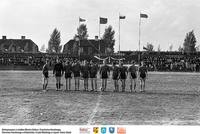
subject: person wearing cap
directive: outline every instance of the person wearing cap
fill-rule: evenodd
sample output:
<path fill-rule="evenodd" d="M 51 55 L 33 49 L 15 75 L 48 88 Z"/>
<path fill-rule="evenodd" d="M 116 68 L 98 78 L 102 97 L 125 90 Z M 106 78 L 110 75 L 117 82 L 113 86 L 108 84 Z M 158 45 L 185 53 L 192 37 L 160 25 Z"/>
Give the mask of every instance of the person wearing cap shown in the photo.
<path fill-rule="evenodd" d="M 44 93 L 46 91 L 48 91 L 47 88 L 48 84 L 49 72 L 49 62 L 47 59 L 44 65 L 42 70 L 43 78 L 43 89 Z"/>
<path fill-rule="evenodd" d="M 58 58 L 57 57 L 56 63 L 53 69 L 53 75 L 55 76 L 56 80 L 56 91 L 60 90 L 61 86 L 61 78 L 63 75 L 63 64 L 62 64 L 60 59 Z"/>
<path fill-rule="evenodd" d="M 132 91 L 136 92 L 136 86 L 137 72 L 137 66 L 136 68 L 135 63 L 136 62 L 132 61 L 132 64 L 128 69 L 130 81 L 130 89 L 131 93 Z M 134 91 L 132 88 L 134 87 Z M 134 82 L 134 86 L 133 85 Z"/>
<path fill-rule="evenodd" d="M 102 81 L 101 80 L 102 84 L 101 91 L 105 91 L 107 87 L 107 79 L 109 78 L 110 72 L 110 68 L 106 63 L 106 59 L 105 61 L 104 59 L 103 64 L 100 68 L 100 69 L 99 73 Z"/>

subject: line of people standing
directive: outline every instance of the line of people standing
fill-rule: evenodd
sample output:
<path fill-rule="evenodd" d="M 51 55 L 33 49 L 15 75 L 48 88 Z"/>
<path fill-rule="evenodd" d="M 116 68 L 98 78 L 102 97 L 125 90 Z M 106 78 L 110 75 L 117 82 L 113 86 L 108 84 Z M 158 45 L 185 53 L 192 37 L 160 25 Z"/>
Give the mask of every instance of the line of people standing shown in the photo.
<path fill-rule="evenodd" d="M 125 93 L 126 85 L 126 81 L 129 75 L 130 83 L 130 91 L 132 92 L 136 92 L 136 88 L 137 78 L 140 78 L 141 92 L 145 91 L 145 83 L 147 76 L 147 70 L 143 62 L 142 62 L 140 67 L 138 68 L 133 61 L 130 67 L 123 66 L 123 62 L 120 61 L 118 67 L 116 62 L 113 62 L 112 68 L 108 65 L 107 64 L 105 59 L 102 64 L 104 65 L 100 66 L 91 61 L 89 64 L 86 60 L 81 65 L 79 61 L 75 61 L 74 63 L 69 62 L 71 61 L 66 61 L 63 65 L 59 59 L 57 59 L 57 62 L 54 67 L 53 71 L 53 75 L 56 79 L 56 89 L 57 91 L 61 89 L 62 84 L 61 83 L 61 78 L 64 74 L 66 82 L 65 91 L 71 90 L 71 82 L 72 76 L 74 77 L 75 89 L 73 90 L 77 91 L 80 90 L 80 82 L 81 78 L 83 79 L 84 87 L 84 91 L 89 91 L 89 80 L 91 81 L 91 89 L 90 91 L 97 91 L 97 83 L 98 73 L 99 73 L 101 80 L 101 91 L 106 91 L 107 87 L 107 82 L 109 78 L 111 73 L 110 73 L 112 70 L 112 78 L 114 85 L 114 90 L 115 92 L 119 92 L 119 79 L 121 82 L 121 91 Z M 47 89 L 49 74 L 48 65 L 49 61 L 47 60 L 45 65 L 43 67 L 43 75 L 44 79 L 43 88 L 44 91 L 47 91 Z"/>

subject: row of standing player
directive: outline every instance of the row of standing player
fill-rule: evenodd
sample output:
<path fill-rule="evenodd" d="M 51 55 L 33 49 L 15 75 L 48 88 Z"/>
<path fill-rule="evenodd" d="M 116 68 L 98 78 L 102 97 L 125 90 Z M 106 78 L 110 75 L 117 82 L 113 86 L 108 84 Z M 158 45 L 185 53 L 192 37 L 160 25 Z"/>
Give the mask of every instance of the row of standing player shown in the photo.
<path fill-rule="evenodd" d="M 130 83 L 130 89 L 131 93 L 132 91 L 136 92 L 136 81 L 138 77 L 140 80 L 141 92 L 145 92 L 145 83 L 147 76 L 147 70 L 142 61 L 140 66 L 138 70 L 133 60 L 131 67 L 125 67 L 121 61 L 119 62 L 119 66 L 117 66 L 116 62 L 113 62 L 113 66 L 111 67 L 110 67 L 106 64 L 106 60 L 103 61 L 103 65 L 99 67 L 98 65 L 93 63 L 92 60 L 89 65 L 85 60 L 82 66 L 77 60 L 76 62 L 72 64 L 68 61 L 66 61 L 64 65 L 61 63 L 59 59 L 57 59 L 57 63 L 55 65 L 53 69 L 53 76 L 55 76 L 56 80 L 56 91 L 60 90 L 61 86 L 61 78 L 64 74 L 65 75 L 66 83 L 66 89 L 63 91 L 71 90 L 71 80 L 73 75 L 75 82 L 75 91 L 79 90 L 80 86 L 80 79 L 82 76 L 84 83 L 84 90 L 88 92 L 88 84 L 89 78 L 91 81 L 91 86 L 92 90 L 90 91 L 97 91 L 97 78 L 98 72 L 99 72 L 101 80 L 101 91 L 105 91 L 107 87 L 107 79 L 108 79 L 110 75 L 110 71 L 112 71 L 112 77 L 114 85 L 114 91 L 118 92 L 119 90 L 119 86 L 118 81 L 120 80 L 122 84 L 121 83 L 122 92 L 125 92 L 126 84 L 126 80 L 129 75 Z M 47 89 L 49 74 L 48 59 L 43 67 L 43 74 L 44 80 L 43 87 L 43 91 L 47 91 Z"/>

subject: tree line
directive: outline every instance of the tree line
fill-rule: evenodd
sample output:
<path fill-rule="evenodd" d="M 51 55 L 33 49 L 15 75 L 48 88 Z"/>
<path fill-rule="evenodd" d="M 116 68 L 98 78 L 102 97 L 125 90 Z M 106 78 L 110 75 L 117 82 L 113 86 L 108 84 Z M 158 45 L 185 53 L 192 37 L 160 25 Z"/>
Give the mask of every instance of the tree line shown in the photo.
<path fill-rule="evenodd" d="M 193 30 L 189 32 L 188 32 L 185 37 L 183 44 L 184 45 L 180 45 L 177 51 L 182 52 L 188 53 L 192 53 L 195 52 L 200 51 L 200 46 L 198 45 L 197 47 L 196 43 L 197 41 Z M 154 45 L 151 43 L 147 43 L 146 46 L 143 47 L 144 50 L 149 51 L 157 51 L 154 49 Z M 170 44 L 169 47 L 169 49 L 167 50 L 172 51 L 173 49 L 173 44 Z M 158 49 L 157 50 L 158 52 L 161 51 L 160 45 L 158 45 Z"/>
<path fill-rule="evenodd" d="M 40 51 L 50 53 L 61 53 L 62 48 L 61 41 L 61 35 L 60 31 L 56 28 L 55 28 L 50 36 L 50 38 L 48 42 L 48 47 L 45 51 L 45 45 L 42 45 Z M 200 51 L 200 45 L 197 46 L 196 43 L 197 41 L 193 30 L 187 33 L 186 34 L 183 44 L 179 46 L 178 50 L 176 51 L 190 53 L 198 51 Z M 105 30 L 103 35 L 101 39 L 104 40 L 107 45 L 107 51 L 110 53 L 114 53 L 114 48 L 115 42 L 114 35 L 115 37 L 115 32 L 112 26 L 110 24 Z M 81 24 L 77 29 L 77 33 L 73 36 L 74 41 L 77 37 L 79 40 L 87 40 L 89 36 L 86 24 Z M 159 44 L 157 50 L 155 50 L 154 45 L 151 43 L 147 43 L 143 48 L 144 50 L 149 51 L 162 51 L 161 48 L 161 46 Z M 170 44 L 168 50 L 171 51 L 173 50 L 173 44 Z"/>

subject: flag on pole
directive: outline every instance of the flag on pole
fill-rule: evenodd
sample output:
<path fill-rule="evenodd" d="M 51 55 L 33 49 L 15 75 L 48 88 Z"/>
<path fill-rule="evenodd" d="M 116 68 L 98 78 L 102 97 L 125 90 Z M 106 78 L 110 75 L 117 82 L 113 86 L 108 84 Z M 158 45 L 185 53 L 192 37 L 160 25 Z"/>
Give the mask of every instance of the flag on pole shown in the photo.
<path fill-rule="evenodd" d="M 79 22 L 83 22 L 87 20 L 84 19 L 79 17 Z"/>
<path fill-rule="evenodd" d="M 149 51 L 149 49 L 148 48 L 143 46 L 143 49 Z"/>
<path fill-rule="evenodd" d="M 125 19 L 127 17 L 125 16 L 121 16 L 120 14 L 119 19 Z"/>
<path fill-rule="evenodd" d="M 106 18 L 104 18 L 100 17 L 100 24 L 107 24 L 108 19 Z"/>
<path fill-rule="evenodd" d="M 148 18 L 148 16 L 149 15 L 145 14 L 140 13 L 140 18 Z"/>

